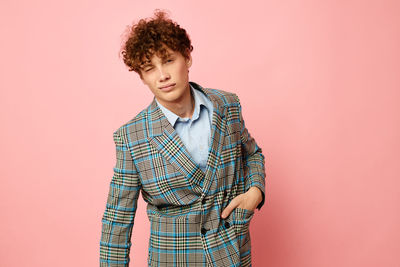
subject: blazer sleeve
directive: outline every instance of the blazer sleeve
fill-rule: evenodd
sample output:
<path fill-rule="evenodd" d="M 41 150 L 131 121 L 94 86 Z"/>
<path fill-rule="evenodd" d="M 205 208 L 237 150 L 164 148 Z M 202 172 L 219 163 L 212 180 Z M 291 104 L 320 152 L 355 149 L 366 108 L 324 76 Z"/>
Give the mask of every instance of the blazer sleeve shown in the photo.
<path fill-rule="evenodd" d="M 110 183 L 109 191 L 105 211 L 102 218 L 102 228 L 100 244 L 100 266 L 114 266 L 116 267 L 129 266 L 129 256 L 131 244 L 131 236 L 139 193 L 141 188 L 140 180 L 129 150 L 117 130 L 114 134 L 114 140 L 116 147 L 116 162 L 112 179 Z"/>
<path fill-rule="evenodd" d="M 250 134 L 246 127 L 242 114 L 242 109 L 239 98 L 235 94 L 239 108 L 239 116 L 241 128 L 241 142 L 245 182 L 245 191 L 249 190 L 250 187 L 254 186 L 260 189 L 262 193 L 262 200 L 257 207 L 259 211 L 264 204 L 265 200 L 265 158 L 262 153 L 262 149 L 258 146 L 254 138 Z"/>

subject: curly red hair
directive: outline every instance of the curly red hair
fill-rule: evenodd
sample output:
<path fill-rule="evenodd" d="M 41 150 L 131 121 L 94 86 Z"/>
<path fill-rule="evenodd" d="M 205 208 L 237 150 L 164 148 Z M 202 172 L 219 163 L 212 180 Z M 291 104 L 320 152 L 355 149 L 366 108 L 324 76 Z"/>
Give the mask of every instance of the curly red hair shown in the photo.
<path fill-rule="evenodd" d="M 177 23 L 168 18 L 165 12 L 157 9 L 154 13 L 154 18 L 141 19 L 138 23 L 134 24 L 128 28 L 127 39 L 121 48 L 121 52 L 125 65 L 129 67 L 129 71 L 136 71 L 141 77 L 141 67 L 145 62 L 150 61 L 154 54 L 165 60 L 168 55 L 167 48 L 180 53 L 186 58 L 188 58 L 193 49 L 190 39 L 185 29 L 181 28 Z"/>

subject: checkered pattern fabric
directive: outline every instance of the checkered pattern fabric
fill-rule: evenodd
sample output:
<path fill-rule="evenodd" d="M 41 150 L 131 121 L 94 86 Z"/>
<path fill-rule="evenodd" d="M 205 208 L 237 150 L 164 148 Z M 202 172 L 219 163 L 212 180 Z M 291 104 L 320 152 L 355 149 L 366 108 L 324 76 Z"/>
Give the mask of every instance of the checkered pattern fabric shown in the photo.
<path fill-rule="evenodd" d="M 154 98 L 151 104 L 134 118 L 117 129 L 114 133 L 114 139 L 116 146 L 116 162 L 111 182 L 105 211 L 102 220 L 102 231 L 100 243 L 100 266 L 129 266 L 130 258 L 131 236 L 140 190 L 147 205 L 147 214 L 151 225 L 149 243 L 148 266 L 190 267 L 227 266 L 251 266 L 251 244 L 249 227 L 254 211 L 239 208 L 235 208 L 225 220 L 220 217 L 222 211 L 234 197 L 245 192 L 252 186 L 258 187 L 263 192 L 263 199 L 257 208 L 261 209 L 265 200 L 265 180 L 264 157 L 261 150 L 249 133 L 245 126 L 238 97 L 232 93 L 216 89 L 204 88 L 194 82 L 190 82 L 192 86 L 202 91 L 212 101 L 214 108 L 211 131 L 212 141 L 210 145 L 206 171 L 202 171 L 187 151 L 181 140 L 156 103 Z"/>

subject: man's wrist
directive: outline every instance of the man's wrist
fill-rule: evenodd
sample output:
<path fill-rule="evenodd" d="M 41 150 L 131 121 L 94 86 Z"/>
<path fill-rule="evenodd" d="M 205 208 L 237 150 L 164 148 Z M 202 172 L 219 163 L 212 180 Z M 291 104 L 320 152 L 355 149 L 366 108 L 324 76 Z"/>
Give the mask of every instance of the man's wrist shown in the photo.
<path fill-rule="evenodd" d="M 257 206 L 260 202 L 261 204 L 262 198 L 262 192 L 258 187 L 254 186 L 252 186 L 252 188 L 251 186 L 247 192 L 251 193 L 252 194 L 257 195 Z"/>
<path fill-rule="evenodd" d="M 251 191 L 249 190 L 254 191 L 258 191 L 261 196 L 262 192 L 257 186 L 251 186 L 248 191 Z"/>

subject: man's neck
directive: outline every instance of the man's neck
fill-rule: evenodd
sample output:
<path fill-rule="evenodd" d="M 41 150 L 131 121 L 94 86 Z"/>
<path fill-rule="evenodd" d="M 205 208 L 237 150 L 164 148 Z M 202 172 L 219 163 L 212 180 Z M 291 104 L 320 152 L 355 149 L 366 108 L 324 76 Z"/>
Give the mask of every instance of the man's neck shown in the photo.
<path fill-rule="evenodd" d="M 188 83 L 189 90 L 187 90 L 187 93 L 183 95 L 181 99 L 180 99 L 175 102 L 161 103 L 163 106 L 180 117 L 183 118 L 191 118 L 193 114 L 195 105 L 194 94 L 193 96 L 192 91 L 189 84 Z"/>

